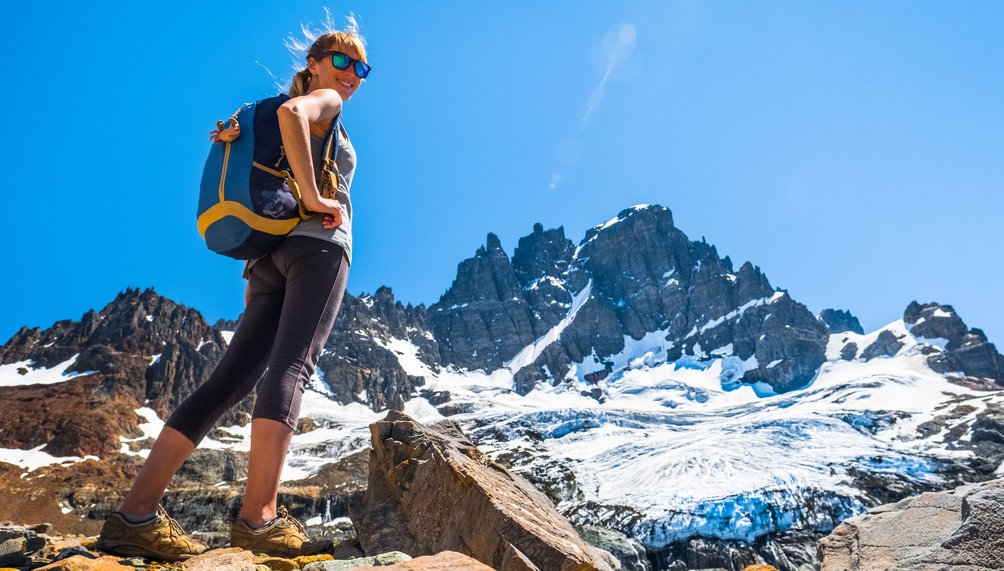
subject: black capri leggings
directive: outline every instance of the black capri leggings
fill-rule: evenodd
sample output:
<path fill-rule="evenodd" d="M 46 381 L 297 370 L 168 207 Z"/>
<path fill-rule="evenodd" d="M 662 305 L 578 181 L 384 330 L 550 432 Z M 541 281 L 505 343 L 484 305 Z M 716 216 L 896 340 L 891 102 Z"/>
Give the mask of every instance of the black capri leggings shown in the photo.
<path fill-rule="evenodd" d="M 208 380 L 184 400 L 165 422 L 198 445 L 223 413 L 243 399 L 258 385 L 252 417 L 277 420 L 295 429 L 305 385 L 313 373 L 324 344 L 332 328 L 344 295 L 349 265 L 342 248 L 331 242 L 307 236 L 289 236 L 267 256 L 257 261 L 250 269 L 250 299 L 225 354 Z"/>

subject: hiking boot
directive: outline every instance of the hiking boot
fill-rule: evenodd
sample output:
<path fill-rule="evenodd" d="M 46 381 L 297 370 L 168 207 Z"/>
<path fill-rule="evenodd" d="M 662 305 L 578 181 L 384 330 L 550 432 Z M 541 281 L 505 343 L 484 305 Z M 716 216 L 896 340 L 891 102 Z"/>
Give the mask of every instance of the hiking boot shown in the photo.
<path fill-rule="evenodd" d="M 156 517 L 148 521 L 140 523 L 131 523 L 119 512 L 112 512 L 104 523 L 96 546 L 99 550 L 122 556 L 135 556 L 168 561 L 176 561 L 186 559 L 199 554 L 208 549 L 205 544 L 187 535 L 179 523 L 168 515 L 163 507 L 159 506 Z"/>
<path fill-rule="evenodd" d="M 311 541 L 302 524 L 297 520 L 289 515 L 285 507 L 279 507 L 277 511 L 277 518 L 269 524 L 257 529 L 251 528 L 243 519 L 237 519 L 232 526 L 230 543 L 231 547 L 239 547 L 252 552 L 287 558 L 292 558 L 297 556 L 315 554 L 331 548 L 333 543 L 329 540 Z"/>

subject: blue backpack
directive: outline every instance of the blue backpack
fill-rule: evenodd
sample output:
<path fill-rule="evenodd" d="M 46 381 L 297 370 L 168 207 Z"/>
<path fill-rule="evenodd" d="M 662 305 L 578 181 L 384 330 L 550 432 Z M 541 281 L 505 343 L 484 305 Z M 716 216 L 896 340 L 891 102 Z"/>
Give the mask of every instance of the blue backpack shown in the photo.
<path fill-rule="evenodd" d="M 213 143 L 202 174 L 198 207 L 198 229 L 210 250 L 237 259 L 252 259 L 266 254 L 303 219 L 312 215 L 303 208 L 299 189 L 283 149 L 277 114 L 278 108 L 290 98 L 286 94 L 243 105 L 225 125 L 222 121 L 217 123 L 220 133 L 226 132 L 229 136 Z M 338 180 L 333 153 L 337 152 L 338 117 L 332 120 L 324 148 L 323 176 Z"/>

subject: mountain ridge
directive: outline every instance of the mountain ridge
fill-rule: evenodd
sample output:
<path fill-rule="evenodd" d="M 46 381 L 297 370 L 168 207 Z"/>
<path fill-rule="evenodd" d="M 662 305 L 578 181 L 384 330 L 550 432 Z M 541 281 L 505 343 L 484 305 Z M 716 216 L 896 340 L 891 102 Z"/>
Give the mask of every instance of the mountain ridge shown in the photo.
<path fill-rule="evenodd" d="M 912 302 L 896 321 L 866 333 L 850 312 L 833 310 L 814 315 L 749 261 L 738 267 L 704 240 L 693 241 L 675 227 L 671 211 L 659 206 L 636 206 L 593 228 L 576 245 L 559 229 L 536 225 L 509 256 L 495 234 L 458 265 L 457 278 L 434 305 L 401 304 L 388 286 L 356 296 L 348 294 L 304 397 L 302 426 L 295 437 L 287 469 L 298 478 L 314 477 L 333 461 L 357 455 L 366 442 L 365 428 L 380 410 L 399 409 L 420 420 L 455 418 L 492 456 L 527 477 L 578 524 L 602 523 L 641 540 L 660 562 L 695 558 L 712 566 L 728 566 L 719 553 L 758 553 L 794 570 L 809 564 L 815 536 L 866 507 L 922 491 L 992 477 L 1004 459 L 1004 359 L 980 329 L 968 327 L 951 305 Z M 192 390 L 223 353 L 232 321 L 210 326 L 199 313 L 148 290 L 128 288 L 100 311 L 87 311 L 79 322 L 61 321 L 46 330 L 22 328 L 0 351 L 0 402 L 17 403 L 15 413 L 0 421 L 0 459 L 25 468 L 92 455 L 111 460 L 143 453 L 170 407 Z M 228 458 L 247 444 L 247 400 L 212 432 L 204 445 Z M 657 486 L 668 477 L 675 483 L 671 495 Z"/>

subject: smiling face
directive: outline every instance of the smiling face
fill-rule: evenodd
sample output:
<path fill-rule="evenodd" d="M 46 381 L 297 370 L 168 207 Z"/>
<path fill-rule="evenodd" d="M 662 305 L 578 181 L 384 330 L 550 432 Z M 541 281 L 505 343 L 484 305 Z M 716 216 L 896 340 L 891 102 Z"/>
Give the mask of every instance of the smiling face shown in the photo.
<path fill-rule="evenodd" d="M 313 75 L 317 77 L 315 88 L 328 88 L 336 90 L 344 101 L 348 101 L 359 87 L 362 80 L 355 74 L 352 64 L 345 70 L 336 69 L 332 64 L 330 53 L 326 53 L 319 58 L 308 58 L 308 67 Z M 359 52 L 352 46 L 335 42 L 330 46 L 330 50 L 339 51 L 355 59 L 360 59 Z"/>

